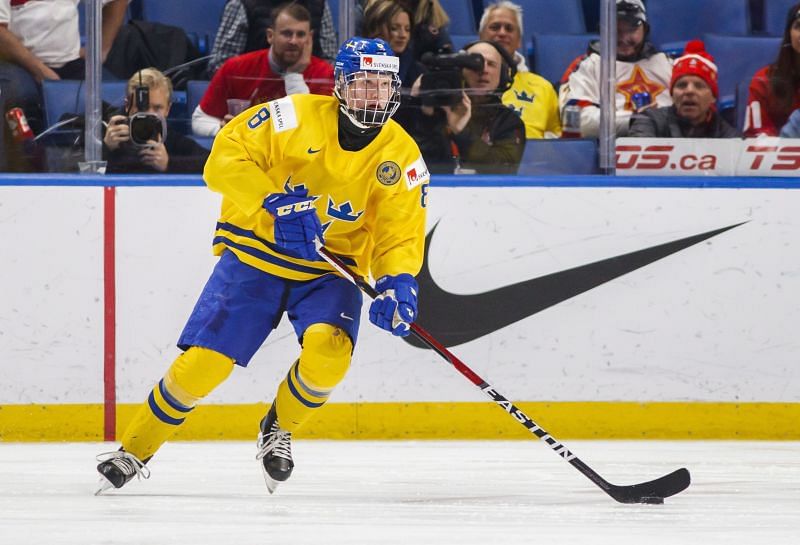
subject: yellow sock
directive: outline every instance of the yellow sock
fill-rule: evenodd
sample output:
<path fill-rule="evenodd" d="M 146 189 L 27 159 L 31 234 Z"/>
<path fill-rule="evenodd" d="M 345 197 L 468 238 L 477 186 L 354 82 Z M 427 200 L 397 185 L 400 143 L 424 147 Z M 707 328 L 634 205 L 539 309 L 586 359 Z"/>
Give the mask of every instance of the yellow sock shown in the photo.
<path fill-rule="evenodd" d="M 303 345 L 300 357 L 291 367 L 287 376 L 279 386 L 276 400 L 278 421 L 281 428 L 293 432 L 300 428 L 316 410 L 323 405 L 334 388 L 344 377 L 350 364 L 352 349 L 352 342 L 344 330 L 328 324 L 312 324 L 303 334 Z"/>
<path fill-rule="evenodd" d="M 178 356 L 165 375 L 153 389 L 147 399 L 139 409 L 122 437 L 122 447 L 143 461 L 150 458 L 176 431 L 193 409 L 198 401 L 207 395 L 230 375 L 234 364 L 233 360 L 215 351 L 198 347 L 191 347 L 185 352 Z"/>

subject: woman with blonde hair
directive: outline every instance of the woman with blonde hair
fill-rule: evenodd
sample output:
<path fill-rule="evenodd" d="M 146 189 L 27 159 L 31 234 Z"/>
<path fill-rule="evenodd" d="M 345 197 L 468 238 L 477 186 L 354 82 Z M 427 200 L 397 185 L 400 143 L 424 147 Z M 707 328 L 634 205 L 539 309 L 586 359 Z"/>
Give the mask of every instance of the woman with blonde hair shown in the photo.
<path fill-rule="evenodd" d="M 412 15 L 403 5 L 395 0 L 370 0 L 364 12 L 363 27 L 363 33 L 366 38 L 380 38 L 386 41 L 399 59 L 400 66 L 398 75 L 401 80 L 403 87 L 410 87 L 416 79 L 422 72 L 421 66 L 414 58 L 411 42 L 413 27 L 411 20 Z"/>
<path fill-rule="evenodd" d="M 429 52 L 436 54 L 453 52 L 453 46 L 447 28 L 451 20 L 438 0 L 393 0 L 402 6 L 411 16 L 412 33 L 410 47 L 414 60 L 419 60 L 424 53 Z M 358 6 L 362 8 L 362 20 L 356 25 L 360 32 L 364 31 L 364 20 L 366 16 L 366 11 L 371 4 L 382 0 L 359 0 Z"/>

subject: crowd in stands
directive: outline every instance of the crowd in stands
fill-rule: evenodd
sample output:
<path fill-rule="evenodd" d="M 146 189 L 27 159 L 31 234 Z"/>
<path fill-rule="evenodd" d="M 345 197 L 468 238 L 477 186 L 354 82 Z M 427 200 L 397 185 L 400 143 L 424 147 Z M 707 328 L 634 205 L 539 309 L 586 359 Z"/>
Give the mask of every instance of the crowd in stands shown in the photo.
<path fill-rule="evenodd" d="M 581 45 L 556 82 L 536 72 L 546 64 L 534 46 L 560 33 L 560 28 L 541 29 L 536 20 L 543 10 L 560 10 L 559 2 L 492 0 L 338 0 L 352 6 L 358 36 L 383 39 L 400 59 L 401 103 L 393 119 L 416 139 L 432 173 L 516 173 L 528 140 L 563 138 L 596 139 L 600 133 L 601 48 L 595 34 L 572 35 Z M 141 21 L 143 0 L 102 0 L 102 36 L 103 82 L 128 82 L 124 96 L 104 105 L 103 153 L 111 172 L 201 172 L 210 143 L 223 125 L 250 107 L 296 93 L 331 94 L 334 88 L 333 61 L 343 37 L 337 28 L 338 4 L 322 0 L 217 0 L 217 29 L 204 53 L 174 21 Z M 715 35 L 682 36 L 666 42 L 664 0 L 617 0 L 616 116 L 616 136 L 660 138 L 753 138 L 763 136 L 800 138 L 800 3 L 784 0 L 730 0 L 724 9 L 748 7 L 752 36 L 774 32 L 774 47 L 744 73 L 732 74 L 730 56 L 706 46 Z M 81 147 L 82 138 L 53 138 L 60 134 L 81 132 L 84 109 L 77 96 L 56 127 L 49 119 L 44 91 L 58 80 L 83 80 L 85 65 L 79 0 L 0 0 L 0 104 L 5 120 L 0 128 L 0 172 L 77 170 L 76 161 L 65 163 L 50 148 Z M 564 1 L 585 8 L 584 32 L 597 23 L 600 0 Z M 198 102 L 187 101 L 187 80 L 206 80 Z M 750 81 L 748 93 L 724 84 L 737 77 Z M 154 47 L 155 37 L 176 40 L 187 47 Z M 149 127 L 152 138 L 136 143 L 134 127 Z M 466 15 L 473 32 L 467 35 L 452 32 L 461 28 Z M 698 9 L 714 9 L 716 0 L 697 0 Z M 700 13 L 686 13 L 696 27 Z M 159 119 L 134 123 L 135 116 Z M 772 22 L 778 9 L 783 26 Z"/>

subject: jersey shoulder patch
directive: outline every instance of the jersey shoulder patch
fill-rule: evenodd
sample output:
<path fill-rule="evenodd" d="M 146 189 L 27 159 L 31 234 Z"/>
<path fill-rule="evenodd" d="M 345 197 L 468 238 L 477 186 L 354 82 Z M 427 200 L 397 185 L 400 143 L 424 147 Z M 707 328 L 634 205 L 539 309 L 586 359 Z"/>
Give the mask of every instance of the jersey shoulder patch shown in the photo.
<path fill-rule="evenodd" d="M 273 127 L 273 133 L 279 133 L 288 130 L 293 129 L 297 127 L 297 115 L 292 97 L 288 96 L 283 98 L 269 102 L 269 106 Z"/>
<path fill-rule="evenodd" d="M 423 183 L 429 182 L 430 174 L 427 166 L 424 161 L 423 157 L 420 155 L 413 163 L 404 169 L 404 173 L 405 175 L 407 188 L 410 190 Z"/>

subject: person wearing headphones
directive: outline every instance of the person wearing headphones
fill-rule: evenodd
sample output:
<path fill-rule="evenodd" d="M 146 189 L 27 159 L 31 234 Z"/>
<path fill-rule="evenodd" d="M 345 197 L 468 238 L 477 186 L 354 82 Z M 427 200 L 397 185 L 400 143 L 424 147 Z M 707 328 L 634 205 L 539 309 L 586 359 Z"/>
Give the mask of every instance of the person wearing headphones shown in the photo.
<path fill-rule="evenodd" d="M 515 73 L 513 58 L 495 41 L 477 41 L 465 46 L 464 51 L 469 54 L 479 54 L 483 59 L 482 70 L 467 68 L 462 69 L 463 87 L 460 98 L 453 105 L 423 106 L 411 132 L 419 146 L 432 173 L 479 173 L 483 174 L 516 173 L 523 154 L 525 142 L 525 126 L 519 116 L 501 102 L 502 94 L 511 87 Z M 411 94 L 417 97 L 424 86 L 424 75 L 413 85 Z"/>

